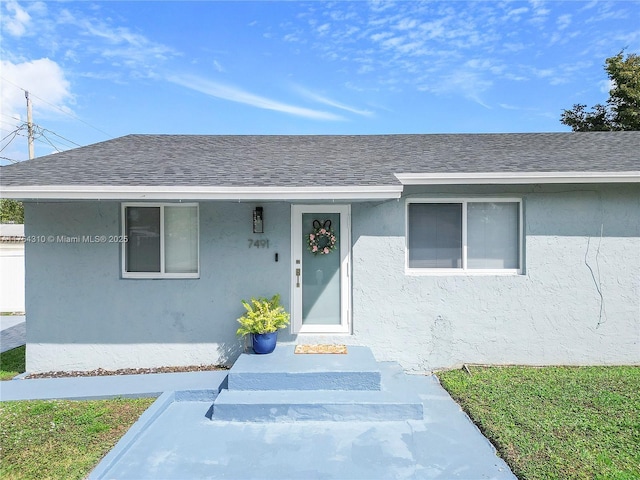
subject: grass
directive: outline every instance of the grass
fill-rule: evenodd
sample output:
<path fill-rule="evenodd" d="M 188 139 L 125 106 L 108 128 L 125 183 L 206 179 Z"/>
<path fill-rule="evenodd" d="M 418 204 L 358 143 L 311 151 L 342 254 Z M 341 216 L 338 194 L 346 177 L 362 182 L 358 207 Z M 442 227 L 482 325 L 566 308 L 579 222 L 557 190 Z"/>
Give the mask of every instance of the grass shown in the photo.
<path fill-rule="evenodd" d="M 25 372 L 25 345 L 5 352 L 0 353 L 0 380 L 9 380 L 19 374 Z"/>
<path fill-rule="evenodd" d="M 628 480 L 640 478 L 640 367 L 550 367 L 542 368 L 520 367 L 470 367 L 470 374 L 462 370 L 443 372 L 437 374 L 442 384 L 492 442 L 519 480 L 550 479 L 609 479 Z"/>
<path fill-rule="evenodd" d="M 86 477 L 104 455 L 108 452 L 155 399 L 115 399 L 92 401 L 72 401 L 71 400 L 0 402 L 0 453 L 2 460 L 0 464 L 0 476 L 3 480 L 32 479 L 81 479 Z"/>

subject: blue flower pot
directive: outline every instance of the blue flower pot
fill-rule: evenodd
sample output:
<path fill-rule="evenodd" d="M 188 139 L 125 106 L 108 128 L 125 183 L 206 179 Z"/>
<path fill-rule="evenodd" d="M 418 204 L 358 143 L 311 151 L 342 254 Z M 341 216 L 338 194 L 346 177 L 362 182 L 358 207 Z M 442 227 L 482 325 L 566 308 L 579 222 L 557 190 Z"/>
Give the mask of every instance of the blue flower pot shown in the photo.
<path fill-rule="evenodd" d="M 256 354 L 268 354 L 274 351 L 276 346 L 277 336 L 277 332 L 271 332 L 273 333 L 257 334 L 253 334 L 253 349 Z"/>

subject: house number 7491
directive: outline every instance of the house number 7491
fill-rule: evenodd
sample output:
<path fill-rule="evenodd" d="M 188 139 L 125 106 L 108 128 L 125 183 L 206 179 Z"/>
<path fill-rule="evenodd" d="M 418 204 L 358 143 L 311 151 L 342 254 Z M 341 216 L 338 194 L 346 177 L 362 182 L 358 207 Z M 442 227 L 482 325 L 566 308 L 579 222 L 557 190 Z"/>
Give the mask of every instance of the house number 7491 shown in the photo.
<path fill-rule="evenodd" d="M 269 248 L 269 240 L 267 239 L 248 239 L 248 248 Z"/>

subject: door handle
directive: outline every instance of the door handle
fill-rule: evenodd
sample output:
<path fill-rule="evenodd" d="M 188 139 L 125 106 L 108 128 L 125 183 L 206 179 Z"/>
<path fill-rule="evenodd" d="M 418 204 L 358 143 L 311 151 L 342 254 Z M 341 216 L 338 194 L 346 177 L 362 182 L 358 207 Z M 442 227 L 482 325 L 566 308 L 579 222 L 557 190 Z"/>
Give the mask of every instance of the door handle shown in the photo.
<path fill-rule="evenodd" d="M 300 268 L 296 268 L 296 287 L 299 288 L 300 288 L 300 280 L 301 270 Z"/>

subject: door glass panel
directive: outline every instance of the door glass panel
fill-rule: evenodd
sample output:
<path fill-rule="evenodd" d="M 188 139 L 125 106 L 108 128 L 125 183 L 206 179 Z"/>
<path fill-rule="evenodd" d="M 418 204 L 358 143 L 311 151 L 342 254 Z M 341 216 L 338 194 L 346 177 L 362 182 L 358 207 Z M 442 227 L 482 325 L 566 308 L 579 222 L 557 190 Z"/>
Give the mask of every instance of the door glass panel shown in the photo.
<path fill-rule="evenodd" d="M 340 213 L 302 213 L 302 243 L 303 247 L 302 258 L 302 323 L 306 325 L 340 325 L 341 321 L 340 246 Z M 337 238 L 336 248 L 328 254 L 313 254 L 308 247 L 309 235 L 314 232 L 314 220 L 318 220 L 321 225 L 328 225 L 327 220 L 331 222 L 331 229 Z"/>

